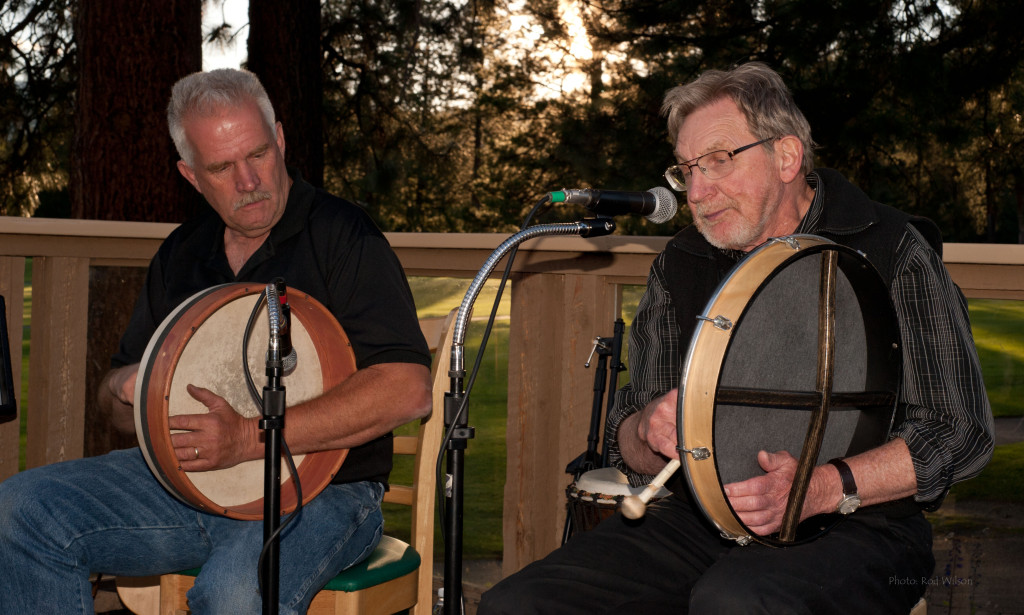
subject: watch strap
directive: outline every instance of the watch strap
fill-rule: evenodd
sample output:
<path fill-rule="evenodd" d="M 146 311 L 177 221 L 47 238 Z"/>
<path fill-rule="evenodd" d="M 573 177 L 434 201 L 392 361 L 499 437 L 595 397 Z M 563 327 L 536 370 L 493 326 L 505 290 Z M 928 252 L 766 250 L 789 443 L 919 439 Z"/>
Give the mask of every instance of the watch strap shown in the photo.
<path fill-rule="evenodd" d="M 857 494 L 857 486 L 852 472 L 848 465 L 840 457 L 827 461 L 838 469 L 842 483 L 842 488 L 844 495 L 848 496 Z"/>

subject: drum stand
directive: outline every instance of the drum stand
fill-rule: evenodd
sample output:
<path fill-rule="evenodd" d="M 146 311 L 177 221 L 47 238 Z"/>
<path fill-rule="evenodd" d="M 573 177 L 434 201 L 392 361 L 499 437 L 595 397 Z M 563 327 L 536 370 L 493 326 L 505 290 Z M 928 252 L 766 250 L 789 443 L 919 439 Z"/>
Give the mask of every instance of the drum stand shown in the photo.
<path fill-rule="evenodd" d="M 594 354 L 598 354 L 598 364 L 595 372 L 593 401 L 590 425 L 587 441 L 587 450 L 568 464 L 565 471 L 576 480 L 585 472 L 607 466 L 607 451 L 597 454 L 600 437 L 603 400 L 607 382 L 609 382 L 607 366 L 609 359 L 613 360 L 607 402 L 604 406 L 610 411 L 617 386 L 619 372 L 626 369 L 620 360 L 624 325 L 623 319 L 619 318 L 614 322 L 613 338 L 596 337 L 594 347 L 585 367 L 589 367 Z M 563 531 L 562 544 L 564 545 L 575 531 L 572 513 L 567 507 L 566 519 Z"/>
<path fill-rule="evenodd" d="M 616 226 L 611 218 L 599 217 L 576 222 L 540 225 L 529 227 L 513 235 L 494 250 L 469 286 L 458 311 L 454 328 L 449 371 L 451 382 L 450 391 L 445 394 L 445 438 L 447 473 L 445 489 L 445 532 L 444 597 L 443 612 L 447 615 L 461 615 L 463 607 L 462 580 L 462 540 L 464 480 L 464 458 L 467 441 L 474 436 L 474 429 L 468 426 L 468 396 L 463 387 L 466 374 L 464 344 L 466 329 L 473 305 L 483 286 L 499 261 L 515 247 L 526 240 L 546 235 L 578 235 L 582 237 L 597 237 L 612 233 Z"/>

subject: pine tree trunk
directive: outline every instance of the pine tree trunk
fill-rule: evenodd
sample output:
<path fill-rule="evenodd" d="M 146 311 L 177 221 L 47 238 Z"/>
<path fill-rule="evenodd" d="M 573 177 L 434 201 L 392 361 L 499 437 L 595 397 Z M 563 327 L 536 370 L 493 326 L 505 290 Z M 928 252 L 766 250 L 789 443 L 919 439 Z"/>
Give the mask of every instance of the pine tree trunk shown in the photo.
<path fill-rule="evenodd" d="M 172 222 L 181 221 L 195 212 L 202 203 L 175 168 L 176 156 L 166 125 L 166 109 L 172 84 L 180 77 L 201 69 L 201 0 L 80 0 L 75 26 L 80 64 L 75 133 L 72 151 L 70 189 L 74 218 Z"/>
<path fill-rule="evenodd" d="M 79 59 L 79 84 L 70 170 L 71 215 L 76 218 L 165 222 L 181 222 L 206 205 L 194 190 L 180 175 L 175 164 L 178 158 L 167 130 L 166 110 L 172 84 L 182 76 L 201 69 L 201 0 L 79 0 L 75 28 Z M 91 331 L 87 350 L 85 455 L 96 455 L 133 445 L 136 438 L 114 433 L 105 412 L 96 403 L 97 386 L 109 367 L 121 334 L 127 324 L 146 271 L 137 268 L 93 267 L 90 272 L 89 322 Z"/>
<path fill-rule="evenodd" d="M 258 76 L 266 89 L 284 129 L 286 145 L 286 161 L 289 167 L 298 169 L 306 180 L 317 186 L 323 186 L 324 163 L 323 144 L 323 95 L 321 37 L 321 17 L 319 0 L 300 0 L 284 3 L 277 0 L 249 0 L 250 25 L 247 68 Z"/>

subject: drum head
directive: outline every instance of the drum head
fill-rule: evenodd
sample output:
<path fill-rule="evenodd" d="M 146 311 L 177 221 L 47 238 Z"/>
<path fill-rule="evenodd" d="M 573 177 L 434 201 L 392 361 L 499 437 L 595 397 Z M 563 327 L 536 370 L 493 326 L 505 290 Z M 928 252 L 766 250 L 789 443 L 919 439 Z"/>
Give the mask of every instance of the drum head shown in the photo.
<path fill-rule="evenodd" d="M 588 471 L 582 474 L 571 486 L 579 492 L 591 495 L 596 498 L 610 501 L 630 495 L 637 496 L 644 491 L 645 486 L 635 487 L 630 485 L 627 476 L 615 467 L 606 467 Z M 671 493 L 662 486 L 653 497 L 660 498 L 667 497 Z"/>
<path fill-rule="evenodd" d="M 234 467 L 206 472 L 186 472 L 180 469 L 171 443 L 168 416 L 209 411 L 185 390 L 188 384 L 204 387 L 226 399 L 237 412 L 248 418 L 262 416 L 261 405 L 249 392 L 242 356 L 248 321 L 264 287 L 256 284 L 227 284 L 202 291 L 181 304 L 162 322 L 151 340 L 141 362 L 135 400 L 136 431 L 146 461 L 160 483 L 178 499 L 202 511 L 250 521 L 263 518 L 264 460 L 246 461 Z M 314 298 L 289 288 L 292 342 L 298 359 L 295 369 L 281 378 L 289 407 L 312 398 L 344 380 L 355 371 L 355 361 L 348 338 L 333 316 Z M 303 502 L 308 502 L 328 485 L 348 453 L 347 449 L 312 453 L 294 457 L 302 488 Z M 266 354 L 269 331 L 265 302 L 249 333 L 247 365 L 259 393 L 266 382 Z M 281 512 L 290 513 L 298 503 L 293 479 L 282 462 Z"/>
<path fill-rule="evenodd" d="M 764 474 L 757 461 L 758 451 L 786 451 L 812 468 L 833 458 L 852 455 L 883 443 L 891 427 L 899 381 L 900 358 L 898 326 L 887 288 L 869 262 L 857 252 L 824 239 L 807 235 L 789 237 L 762 246 L 741 261 L 713 296 L 692 339 L 680 389 L 679 441 L 685 449 L 706 452 L 708 458 L 699 460 L 695 454 L 681 453 L 688 482 L 705 513 L 725 535 L 744 543 L 752 540 L 776 546 L 809 540 L 830 529 L 839 518 L 834 514 L 808 519 L 796 528 L 796 536 L 757 536 L 742 524 L 730 506 L 721 486 Z M 817 418 L 821 427 L 813 436 L 812 421 Z"/>

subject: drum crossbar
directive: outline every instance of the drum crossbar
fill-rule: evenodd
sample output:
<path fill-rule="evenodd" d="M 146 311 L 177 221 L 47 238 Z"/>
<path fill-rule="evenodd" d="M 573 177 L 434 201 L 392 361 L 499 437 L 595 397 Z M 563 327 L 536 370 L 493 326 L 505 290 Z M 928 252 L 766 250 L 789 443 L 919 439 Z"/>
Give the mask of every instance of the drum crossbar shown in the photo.
<path fill-rule="evenodd" d="M 817 391 L 821 392 L 821 404 L 811 417 L 802 451 L 779 533 L 779 539 L 784 542 L 792 542 L 795 538 L 810 478 L 823 441 L 828 414 L 830 408 L 835 366 L 836 286 L 837 253 L 830 251 L 823 256 L 820 267 L 819 294 L 819 322 Z"/>
<path fill-rule="evenodd" d="M 723 387 L 717 390 L 715 398 L 716 403 L 722 405 L 761 407 L 800 410 L 815 410 L 821 407 L 823 394 L 819 392 L 811 391 L 792 391 L 770 390 L 736 387 Z M 830 396 L 831 404 L 835 409 L 840 410 L 847 407 L 860 409 L 879 408 L 891 409 L 897 400 L 893 391 L 864 391 L 862 392 L 832 392 Z"/>

